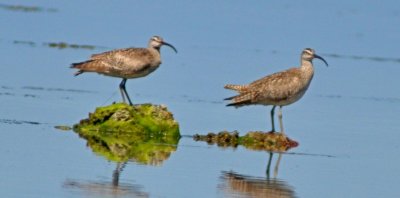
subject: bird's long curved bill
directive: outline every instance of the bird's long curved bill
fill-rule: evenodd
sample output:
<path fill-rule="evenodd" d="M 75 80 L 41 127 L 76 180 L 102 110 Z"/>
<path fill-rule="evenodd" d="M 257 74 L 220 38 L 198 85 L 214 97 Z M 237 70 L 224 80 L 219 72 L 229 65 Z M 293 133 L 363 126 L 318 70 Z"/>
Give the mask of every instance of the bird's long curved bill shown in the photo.
<path fill-rule="evenodd" d="M 327 61 L 320 56 L 315 54 L 314 53 L 314 57 L 323 61 L 326 65 L 327 67 L 328 65 Z"/>
<path fill-rule="evenodd" d="M 171 48 L 177 53 L 177 52 L 176 48 L 172 45 L 166 42 L 163 42 L 162 44 L 170 47 Z"/>

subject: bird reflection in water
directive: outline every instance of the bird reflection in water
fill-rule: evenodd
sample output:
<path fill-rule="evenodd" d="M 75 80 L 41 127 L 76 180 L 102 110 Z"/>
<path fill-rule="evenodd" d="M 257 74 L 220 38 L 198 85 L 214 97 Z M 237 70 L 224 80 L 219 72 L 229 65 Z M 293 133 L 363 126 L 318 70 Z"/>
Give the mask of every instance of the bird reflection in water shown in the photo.
<path fill-rule="evenodd" d="M 279 198 L 296 198 L 295 192 L 292 186 L 288 185 L 285 181 L 277 179 L 278 169 L 282 156 L 280 152 L 274 169 L 274 174 L 272 178 L 270 176 L 270 169 L 272 162 L 273 154 L 274 153 L 270 152 L 267 167 L 266 173 L 266 177 L 256 177 L 245 175 L 239 174 L 232 171 L 226 172 L 222 172 L 221 179 L 223 183 L 219 187 L 223 192 L 225 197 L 252 197 L 256 198 L 260 197 Z"/>
<path fill-rule="evenodd" d="M 145 198 L 150 197 L 148 192 L 142 192 L 142 186 L 138 185 L 126 183 L 122 183 L 118 180 L 120 180 L 120 176 L 127 162 L 117 163 L 116 169 L 113 171 L 112 178 L 112 182 L 104 181 L 91 181 L 73 180 L 69 180 L 65 181 L 63 187 L 70 190 L 87 195 L 91 197 L 99 197 L 97 196 L 106 197 L 116 197 L 127 196 L 132 197 Z"/>

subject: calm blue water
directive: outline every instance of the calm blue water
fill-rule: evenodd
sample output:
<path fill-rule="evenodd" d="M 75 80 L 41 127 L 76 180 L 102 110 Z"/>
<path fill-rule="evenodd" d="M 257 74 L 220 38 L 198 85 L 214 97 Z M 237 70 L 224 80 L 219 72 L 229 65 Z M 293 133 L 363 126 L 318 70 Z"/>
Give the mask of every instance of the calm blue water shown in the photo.
<path fill-rule="evenodd" d="M 339 2 L 293 1 L 256 1 L 252 2 L 232 1 L 117 1 L 12 1 L 0 1 L 0 69 L 0 135 L 2 163 L 0 163 L 0 197 L 253 197 L 271 195 L 272 189 L 284 193 L 286 197 L 399 197 L 398 180 L 400 176 L 399 144 L 400 92 L 399 83 L 400 3 L 396 1 L 361 1 Z M 163 63 L 157 71 L 145 78 L 127 81 L 127 89 L 135 103 L 149 102 L 167 105 L 178 121 L 183 135 L 225 130 L 237 130 L 241 132 L 270 129 L 269 107 L 256 106 L 238 109 L 225 107 L 222 99 L 234 93 L 223 89 L 226 83 L 247 83 L 274 72 L 298 65 L 300 52 L 307 47 L 313 48 L 330 63 L 328 68 L 318 60 L 314 61 L 315 75 L 308 92 L 300 101 L 283 109 L 284 123 L 287 134 L 299 142 L 299 146 L 282 155 L 277 176 L 268 181 L 265 174 L 269 153 L 240 149 L 222 149 L 184 137 L 180 141 L 177 151 L 159 166 L 139 165 L 133 162 L 126 164 L 119 176 L 120 188 L 113 188 L 112 181 L 116 164 L 94 154 L 75 133 L 54 129 L 54 125 L 73 125 L 97 107 L 121 100 L 118 89 L 119 79 L 90 74 L 73 77 L 73 71 L 68 68 L 71 63 L 85 60 L 92 54 L 111 49 L 134 46 L 145 46 L 152 35 L 160 35 L 178 49 L 178 55 L 168 48 L 162 48 Z M 72 44 L 103 46 L 93 50 L 68 48 L 64 49 L 49 48 L 45 43 L 64 42 Z M 35 6 L 41 8 L 31 12 L 9 9 L 8 5 Z M 279 155 L 274 154 L 272 161 L 273 170 Z"/>

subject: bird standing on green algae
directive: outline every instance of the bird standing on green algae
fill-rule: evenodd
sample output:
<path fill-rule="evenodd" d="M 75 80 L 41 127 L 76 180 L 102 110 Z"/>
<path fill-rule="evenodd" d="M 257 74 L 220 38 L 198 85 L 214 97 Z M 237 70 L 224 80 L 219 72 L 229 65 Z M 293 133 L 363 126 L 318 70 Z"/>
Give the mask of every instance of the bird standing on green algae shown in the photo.
<path fill-rule="evenodd" d="M 271 112 L 272 131 L 275 131 L 274 120 L 274 111 L 277 105 L 279 108 L 279 114 L 278 114 L 281 132 L 284 133 L 282 119 L 282 106 L 289 105 L 299 100 L 304 94 L 308 88 L 313 77 L 314 71 L 312 60 L 315 58 L 322 60 L 328 67 L 328 63 L 321 57 L 316 54 L 314 50 L 310 48 L 303 49 L 301 56 L 301 66 L 293 68 L 280 72 L 272 74 L 246 85 L 225 85 L 224 88 L 237 91 L 240 94 L 238 95 L 224 99 L 233 101 L 226 106 L 242 107 L 242 106 L 259 104 L 262 105 L 273 105 Z"/>
<path fill-rule="evenodd" d="M 170 47 L 177 53 L 176 47 L 166 42 L 159 36 L 154 36 L 150 38 L 147 48 L 127 48 L 114 50 L 92 55 L 90 59 L 86 61 L 72 64 L 71 68 L 80 69 L 75 74 L 75 76 L 79 75 L 85 72 L 96 72 L 107 76 L 123 78 L 119 86 L 123 100 L 126 104 L 126 97 L 130 105 L 133 105 L 125 88 L 125 84 L 127 79 L 144 77 L 157 69 L 161 63 L 160 49 L 163 44 Z"/>

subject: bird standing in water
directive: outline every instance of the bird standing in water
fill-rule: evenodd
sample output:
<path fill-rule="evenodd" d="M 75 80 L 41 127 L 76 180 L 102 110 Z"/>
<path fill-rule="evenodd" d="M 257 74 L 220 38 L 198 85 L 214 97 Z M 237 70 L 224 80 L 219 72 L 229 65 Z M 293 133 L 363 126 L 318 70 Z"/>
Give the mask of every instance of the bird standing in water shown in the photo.
<path fill-rule="evenodd" d="M 282 106 L 289 105 L 299 100 L 304 94 L 308 88 L 313 77 L 314 71 L 312 60 L 315 58 L 322 60 L 328 67 L 328 63 L 321 57 L 316 54 L 314 50 L 310 48 L 305 48 L 301 54 L 301 66 L 272 74 L 246 85 L 225 85 L 224 88 L 237 91 L 239 94 L 235 96 L 224 99 L 233 101 L 228 106 L 240 107 L 250 105 L 272 105 L 271 113 L 272 131 L 275 132 L 274 119 L 274 111 L 277 105 L 279 108 L 279 114 L 278 114 L 281 132 L 284 133 L 282 118 Z"/>
<path fill-rule="evenodd" d="M 160 49 L 163 44 L 170 47 L 177 53 L 176 47 L 166 42 L 159 36 L 154 36 L 150 38 L 147 48 L 127 48 L 114 50 L 92 55 L 90 59 L 86 61 L 72 64 L 71 68 L 80 69 L 75 74 L 75 76 L 79 75 L 85 72 L 94 72 L 108 76 L 123 78 L 119 86 L 123 100 L 126 104 L 126 98 L 131 106 L 132 103 L 126 90 L 125 85 L 127 79 L 138 78 L 146 76 L 157 69 L 161 63 Z"/>

